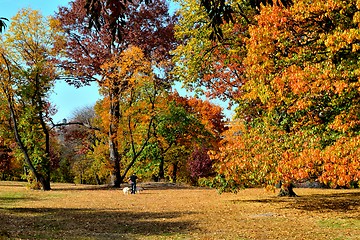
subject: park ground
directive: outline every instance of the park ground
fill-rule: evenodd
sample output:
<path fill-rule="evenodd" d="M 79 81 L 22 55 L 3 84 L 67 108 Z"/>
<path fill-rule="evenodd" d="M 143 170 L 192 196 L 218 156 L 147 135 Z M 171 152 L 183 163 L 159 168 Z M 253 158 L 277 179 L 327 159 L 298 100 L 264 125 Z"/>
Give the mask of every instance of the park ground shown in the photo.
<path fill-rule="evenodd" d="M 216 190 L 163 183 L 145 183 L 139 184 L 146 189 L 139 194 L 131 195 L 124 195 L 120 189 L 110 189 L 103 186 L 96 186 L 53 183 L 51 191 L 36 191 L 28 189 L 24 182 L 8 182 L 0 181 L 0 239 L 82 239 L 86 240 L 99 239 L 193 239 L 214 240 L 221 239 L 238 240 L 253 239 L 268 240 L 272 239 L 337 240 L 360 239 L 360 189 L 346 190 L 296 188 L 295 192 L 300 196 L 295 198 L 277 197 L 277 192 L 270 192 L 263 189 L 249 189 L 243 190 L 236 194 L 228 193 L 219 194 Z"/>

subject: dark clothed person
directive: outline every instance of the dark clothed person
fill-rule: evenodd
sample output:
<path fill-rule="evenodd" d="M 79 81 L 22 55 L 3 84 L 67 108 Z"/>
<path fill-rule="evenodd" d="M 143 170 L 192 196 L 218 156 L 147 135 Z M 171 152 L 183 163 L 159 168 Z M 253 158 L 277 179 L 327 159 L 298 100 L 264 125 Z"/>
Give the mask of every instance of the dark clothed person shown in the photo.
<path fill-rule="evenodd" d="M 131 188 L 131 194 L 135 194 L 136 192 L 136 182 L 137 178 L 136 174 L 132 174 L 129 179 L 130 180 Z"/>

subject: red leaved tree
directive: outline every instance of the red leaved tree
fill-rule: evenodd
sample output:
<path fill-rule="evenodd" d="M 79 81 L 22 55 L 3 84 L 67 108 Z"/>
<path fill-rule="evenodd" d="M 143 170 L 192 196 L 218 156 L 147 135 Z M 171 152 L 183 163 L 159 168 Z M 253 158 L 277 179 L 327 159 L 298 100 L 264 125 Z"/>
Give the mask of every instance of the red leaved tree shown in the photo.
<path fill-rule="evenodd" d="M 146 5 L 142 4 L 128 5 L 125 13 L 126 17 L 124 20 L 127 24 L 121 27 L 124 34 L 119 37 L 113 38 L 112 18 L 112 14 L 114 10 L 111 5 L 106 5 L 104 0 L 98 2 L 104 6 L 98 13 L 101 19 L 99 22 L 101 28 L 97 30 L 88 27 L 88 20 L 87 13 L 84 7 L 86 0 L 76 0 L 67 7 L 60 8 L 57 17 L 62 23 L 63 28 L 67 38 L 66 48 L 67 58 L 61 61 L 61 65 L 68 73 L 65 79 L 71 84 L 78 86 L 95 81 L 101 86 L 106 80 L 102 66 L 110 60 L 120 56 L 123 51 L 133 45 L 139 47 L 144 53 L 146 58 L 150 60 L 155 68 L 162 73 L 157 83 L 162 84 L 169 82 L 166 72 L 170 66 L 169 62 L 170 56 L 169 52 L 174 46 L 173 27 L 175 19 L 169 15 L 167 4 L 163 1 L 159 1 Z M 108 96 L 110 100 L 109 111 L 109 126 L 108 131 L 110 159 L 113 164 L 114 187 L 120 186 L 121 179 L 120 172 L 120 157 L 116 140 L 118 132 L 118 120 L 121 116 L 119 98 L 121 91 L 127 87 L 121 79 L 117 81 L 112 81 L 112 89 Z"/>

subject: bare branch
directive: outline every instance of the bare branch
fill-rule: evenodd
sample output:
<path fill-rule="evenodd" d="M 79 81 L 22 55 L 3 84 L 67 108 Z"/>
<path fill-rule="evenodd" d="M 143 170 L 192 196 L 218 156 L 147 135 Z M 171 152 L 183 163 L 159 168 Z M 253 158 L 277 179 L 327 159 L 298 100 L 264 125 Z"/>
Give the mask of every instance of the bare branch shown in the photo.
<path fill-rule="evenodd" d="M 97 127 L 91 126 L 90 124 L 81 122 L 73 122 L 59 123 L 55 124 L 51 121 L 52 122 L 52 126 L 51 129 L 58 127 L 74 125 L 78 125 L 83 126 L 89 129 L 100 131 L 101 129 Z"/>

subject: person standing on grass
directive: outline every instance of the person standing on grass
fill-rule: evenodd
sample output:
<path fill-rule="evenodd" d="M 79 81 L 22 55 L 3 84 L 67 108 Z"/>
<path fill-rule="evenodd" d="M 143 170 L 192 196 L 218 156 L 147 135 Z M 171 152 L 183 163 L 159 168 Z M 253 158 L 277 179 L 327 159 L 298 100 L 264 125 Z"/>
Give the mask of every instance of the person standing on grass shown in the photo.
<path fill-rule="evenodd" d="M 129 178 L 129 179 L 131 186 L 131 194 L 135 194 L 136 192 L 136 183 L 137 177 L 135 173 L 133 173 Z"/>

